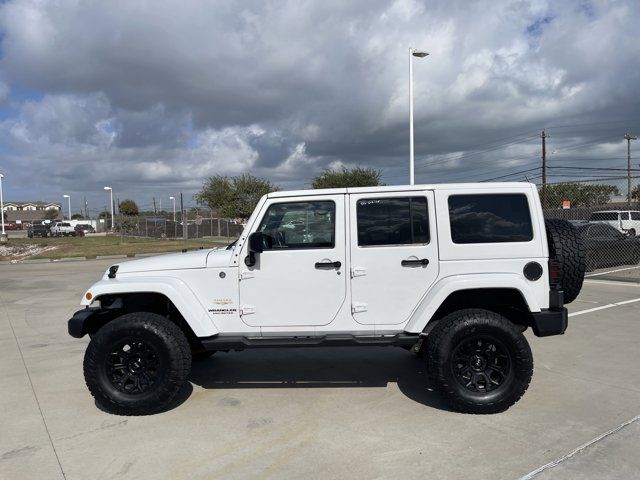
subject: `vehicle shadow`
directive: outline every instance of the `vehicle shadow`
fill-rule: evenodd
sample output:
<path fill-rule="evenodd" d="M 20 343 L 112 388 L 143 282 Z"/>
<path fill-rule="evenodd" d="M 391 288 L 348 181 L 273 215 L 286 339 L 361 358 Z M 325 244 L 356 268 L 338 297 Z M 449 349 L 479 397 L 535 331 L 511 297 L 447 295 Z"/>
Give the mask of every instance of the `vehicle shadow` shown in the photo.
<path fill-rule="evenodd" d="M 450 411 L 449 407 L 427 383 L 424 360 L 403 349 L 395 347 L 359 347 L 355 348 L 333 347 L 314 347 L 310 348 L 254 349 L 237 352 L 217 352 L 213 357 L 201 362 L 194 362 L 189 381 L 206 389 L 310 388 L 386 387 L 390 383 L 397 383 L 399 389 L 407 398 L 424 405 L 443 410 Z"/>

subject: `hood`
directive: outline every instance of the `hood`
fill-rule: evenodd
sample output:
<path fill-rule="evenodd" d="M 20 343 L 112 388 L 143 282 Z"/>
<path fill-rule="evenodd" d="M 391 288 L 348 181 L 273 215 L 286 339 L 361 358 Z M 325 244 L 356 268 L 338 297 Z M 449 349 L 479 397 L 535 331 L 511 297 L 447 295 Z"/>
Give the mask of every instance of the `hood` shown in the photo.
<path fill-rule="evenodd" d="M 228 266 L 232 254 L 232 250 L 218 249 L 200 250 L 190 251 L 183 253 L 177 253 L 161 255 L 140 259 L 118 263 L 118 274 L 125 273 L 172 270 L 191 269 L 210 267 L 221 267 Z"/>

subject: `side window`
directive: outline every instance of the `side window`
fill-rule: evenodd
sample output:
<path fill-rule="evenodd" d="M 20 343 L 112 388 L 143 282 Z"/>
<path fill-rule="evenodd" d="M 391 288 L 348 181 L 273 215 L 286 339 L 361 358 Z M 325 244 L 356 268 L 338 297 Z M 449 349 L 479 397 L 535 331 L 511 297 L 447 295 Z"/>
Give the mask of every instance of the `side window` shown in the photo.
<path fill-rule="evenodd" d="M 306 202 L 276 203 L 269 207 L 258 228 L 265 236 L 264 250 L 295 249 L 326 248 L 333 248 L 335 243 L 335 203 L 331 201 L 310 201 Z"/>
<path fill-rule="evenodd" d="M 429 235 L 427 201 L 426 197 L 400 197 L 396 198 L 384 198 L 362 199 L 357 201 L 357 214 L 358 246 L 367 246 L 425 244 L 429 242 Z"/>
<path fill-rule="evenodd" d="M 527 197 L 523 194 L 471 194 L 467 195 L 451 195 L 448 200 L 452 239 L 454 243 L 461 244 L 515 242 L 527 242 L 533 239 L 532 225 Z"/>
<path fill-rule="evenodd" d="M 634 220 L 640 220 L 640 212 L 631 212 L 631 219 Z"/>

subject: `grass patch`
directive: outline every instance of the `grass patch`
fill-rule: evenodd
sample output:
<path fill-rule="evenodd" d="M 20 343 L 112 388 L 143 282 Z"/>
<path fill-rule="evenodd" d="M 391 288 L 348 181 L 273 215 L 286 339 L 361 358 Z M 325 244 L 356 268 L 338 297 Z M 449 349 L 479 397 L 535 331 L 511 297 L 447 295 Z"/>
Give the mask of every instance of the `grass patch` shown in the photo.
<path fill-rule="evenodd" d="M 22 246 L 31 245 L 36 245 L 40 247 L 54 247 L 44 252 L 28 257 L 30 259 L 58 259 L 68 257 L 80 257 L 93 258 L 106 255 L 126 255 L 132 257 L 137 254 L 177 252 L 186 249 L 191 250 L 201 248 L 213 248 L 226 245 L 234 240 L 222 237 L 187 240 L 173 240 L 149 238 L 141 238 L 113 236 L 88 236 L 86 237 L 37 238 L 10 238 L 8 245 Z M 1 260 L 11 260 L 11 257 L 0 257 Z"/>

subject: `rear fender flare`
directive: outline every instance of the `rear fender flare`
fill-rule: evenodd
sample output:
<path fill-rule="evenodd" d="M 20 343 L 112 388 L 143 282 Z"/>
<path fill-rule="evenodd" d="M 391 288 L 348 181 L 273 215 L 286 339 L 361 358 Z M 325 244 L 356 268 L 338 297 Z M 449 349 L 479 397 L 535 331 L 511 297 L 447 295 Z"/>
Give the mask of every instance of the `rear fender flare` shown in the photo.
<path fill-rule="evenodd" d="M 530 312 L 539 312 L 541 308 L 532 290 L 522 278 L 521 276 L 513 274 L 476 274 L 472 275 L 458 275 L 443 278 L 435 284 L 417 306 L 405 327 L 405 331 L 411 333 L 421 333 L 431 320 L 440 306 L 452 293 L 464 290 L 498 288 L 514 289 L 520 292 L 526 303 Z"/>

